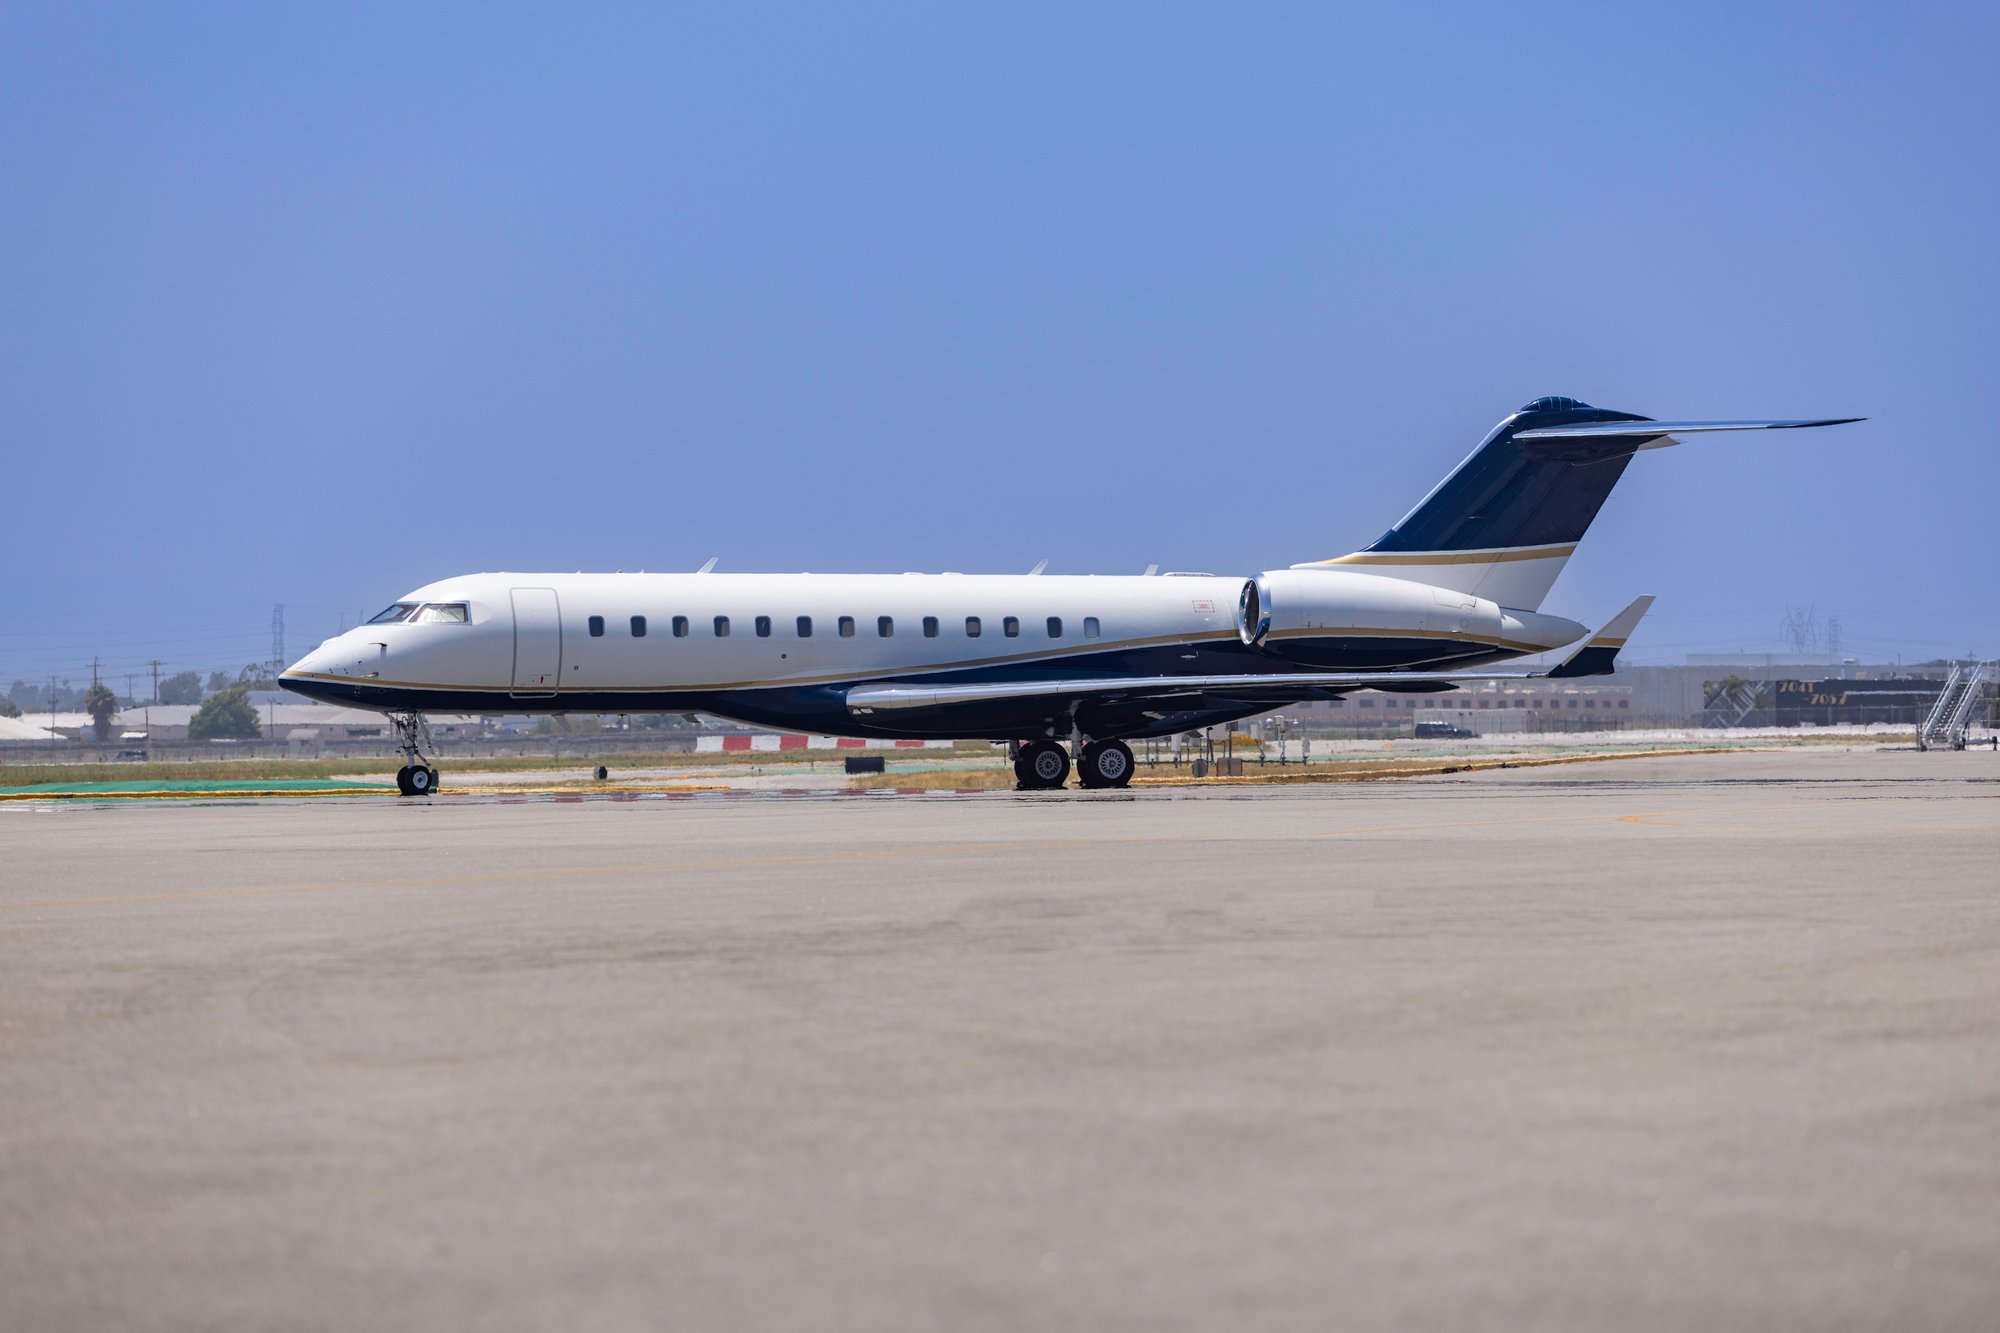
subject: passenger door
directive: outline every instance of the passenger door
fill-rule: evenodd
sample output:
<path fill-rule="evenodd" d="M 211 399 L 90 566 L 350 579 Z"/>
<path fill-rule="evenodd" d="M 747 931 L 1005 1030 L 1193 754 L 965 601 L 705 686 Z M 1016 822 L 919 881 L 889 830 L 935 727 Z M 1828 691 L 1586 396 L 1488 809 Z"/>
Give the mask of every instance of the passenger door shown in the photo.
<path fill-rule="evenodd" d="M 562 635 L 557 592 L 547 588 L 515 588 L 511 594 L 514 616 L 514 653 L 511 694 L 517 698 L 549 697 L 556 693 L 560 680 L 562 661 Z"/>

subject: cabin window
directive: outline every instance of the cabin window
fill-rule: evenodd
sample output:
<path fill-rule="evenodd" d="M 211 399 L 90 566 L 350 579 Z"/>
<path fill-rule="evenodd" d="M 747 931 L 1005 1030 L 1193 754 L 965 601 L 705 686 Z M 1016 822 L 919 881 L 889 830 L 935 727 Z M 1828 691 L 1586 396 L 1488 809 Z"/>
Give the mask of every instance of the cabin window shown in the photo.
<path fill-rule="evenodd" d="M 770 637 L 772 629 L 772 618 L 767 615 L 761 615 L 754 618 L 754 628 L 756 636 L 762 638 Z"/>
<path fill-rule="evenodd" d="M 427 604 L 412 618 L 413 623 L 466 623 L 469 619 L 469 609 L 467 603 Z"/>
<path fill-rule="evenodd" d="M 925 616 L 922 621 L 924 638 L 936 638 L 939 634 L 939 619 L 934 616 Z"/>
<path fill-rule="evenodd" d="M 1058 639 L 1062 637 L 1063 628 L 1061 617 L 1047 617 L 1046 626 L 1048 637 L 1052 639 Z"/>
<path fill-rule="evenodd" d="M 838 621 L 838 633 L 840 637 L 847 638 L 854 637 L 856 626 L 855 618 L 851 616 L 839 616 Z"/>
<path fill-rule="evenodd" d="M 730 621 L 728 616 L 719 615 L 713 618 L 714 637 L 728 637 L 730 633 Z"/>
<path fill-rule="evenodd" d="M 1012 616 L 1003 618 L 1003 634 L 1008 638 L 1018 637 L 1020 632 L 1019 618 Z"/>
<path fill-rule="evenodd" d="M 813 631 L 813 625 L 811 616 L 797 616 L 796 621 L 796 633 L 799 638 L 811 638 Z"/>
<path fill-rule="evenodd" d="M 647 618 L 641 614 L 630 618 L 630 628 L 633 638 L 645 637 L 647 632 Z"/>
<path fill-rule="evenodd" d="M 677 615 L 672 618 L 671 626 L 673 637 L 680 638 L 688 638 L 689 630 L 689 621 L 687 616 Z"/>
<path fill-rule="evenodd" d="M 589 637 L 602 637 L 605 632 L 605 621 L 603 616 L 592 615 L 587 619 Z"/>
<path fill-rule="evenodd" d="M 877 622 L 878 636 L 884 638 L 894 637 L 894 621 L 892 616 L 879 616 Z"/>
<path fill-rule="evenodd" d="M 967 616 L 965 623 L 965 631 L 968 638 L 976 638 L 981 636 L 982 629 L 980 618 L 975 616 Z"/>
<path fill-rule="evenodd" d="M 400 602 L 389 606 L 366 623 L 377 624 L 398 623 L 409 617 L 417 609 L 418 603 Z"/>
<path fill-rule="evenodd" d="M 1084 622 L 1084 636 L 1088 639 L 1094 639 L 1100 637 L 1100 623 L 1098 617 L 1085 617 Z"/>

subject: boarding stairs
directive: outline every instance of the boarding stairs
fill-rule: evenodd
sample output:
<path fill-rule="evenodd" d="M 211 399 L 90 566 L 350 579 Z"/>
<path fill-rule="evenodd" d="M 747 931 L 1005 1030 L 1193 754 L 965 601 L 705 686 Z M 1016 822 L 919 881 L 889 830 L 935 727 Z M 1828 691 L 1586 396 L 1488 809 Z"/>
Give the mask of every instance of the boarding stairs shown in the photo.
<path fill-rule="evenodd" d="M 1984 701 L 1990 664 L 1975 664 L 1968 666 L 1953 665 L 1936 701 L 1919 727 L 1917 742 L 1919 750 L 1965 748 L 1967 731 L 1975 709 Z"/>

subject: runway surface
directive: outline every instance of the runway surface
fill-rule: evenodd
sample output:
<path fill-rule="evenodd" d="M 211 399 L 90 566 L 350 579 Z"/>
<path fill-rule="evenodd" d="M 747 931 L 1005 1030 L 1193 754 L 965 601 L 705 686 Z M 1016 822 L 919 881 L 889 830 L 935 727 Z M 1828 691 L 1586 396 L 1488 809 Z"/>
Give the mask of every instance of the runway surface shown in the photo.
<path fill-rule="evenodd" d="M 1632 761 L 1358 785 L 1089 794 L 292 801 L 0 805 L 0 1329 L 1020 1328 L 1991 1329 L 2000 1297 L 2000 774 L 1993 755 L 1795 751 Z"/>

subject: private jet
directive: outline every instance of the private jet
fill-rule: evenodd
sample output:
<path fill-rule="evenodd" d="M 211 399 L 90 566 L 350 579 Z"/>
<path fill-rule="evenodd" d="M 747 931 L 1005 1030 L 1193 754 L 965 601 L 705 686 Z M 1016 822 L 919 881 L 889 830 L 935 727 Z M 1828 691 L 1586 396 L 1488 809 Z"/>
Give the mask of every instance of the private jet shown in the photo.
<path fill-rule="evenodd" d="M 487 573 L 456 576 L 414 589 L 366 623 L 326 641 L 281 674 L 281 685 L 304 696 L 388 713 L 398 730 L 403 795 L 434 793 L 439 775 L 426 754 L 425 714 L 704 713 L 766 727 L 851 737 L 983 739 L 1006 745 L 1022 789 L 1063 788 L 1075 768 L 1083 788 L 1122 788 L 1134 774 L 1130 741 L 1216 726 L 1304 700 L 1333 700 L 1358 690 L 1433 694 L 1485 679 L 1605 675 L 1652 598 L 1640 597 L 1597 632 L 1539 608 L 1633 456 L 1697 433 L 1808 428 L 1862 420 L 1659 421 L 1562 397 L 1538 397 L 1502 420 L 1466 459 L 1378 540 L 1360 551 L 1245 577 L 1195 573 L 1095 576 L 931 574 L 828 575 L 689 573 Z M 1578 647 L 1545 673 L 1481 669 L 1577 643 Z"/>

